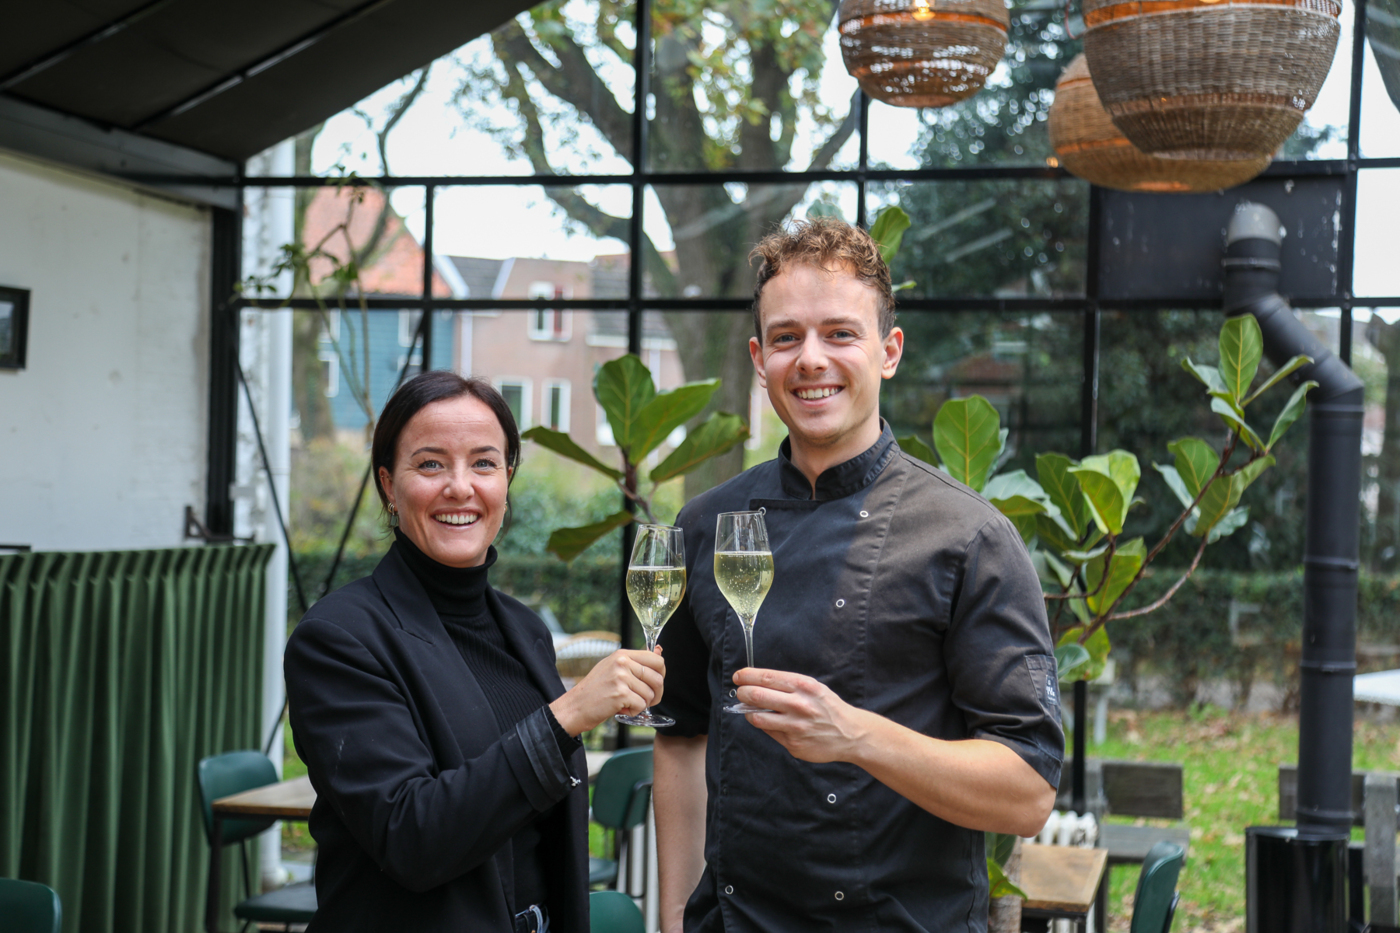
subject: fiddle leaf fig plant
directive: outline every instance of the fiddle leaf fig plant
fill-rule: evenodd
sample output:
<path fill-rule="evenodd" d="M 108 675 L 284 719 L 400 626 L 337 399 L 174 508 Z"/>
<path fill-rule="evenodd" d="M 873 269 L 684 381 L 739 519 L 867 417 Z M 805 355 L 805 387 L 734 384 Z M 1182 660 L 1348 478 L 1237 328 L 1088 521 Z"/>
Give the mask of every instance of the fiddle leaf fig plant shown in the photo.
<path fill-rule="evenodd" d="M 657 522 L 651 500 L 657 484 L 685 475 L 706 460 L 727 451 L 748 437 L 748 428 L 737 415 L 718 411 L 687 432 L 683 440 L 646 475 L 650 487 L 644 492 L 641 485 L 642 463 L 676 431 L 705 408 L 721 383 L 718 379 L 688 383 L 667 391 L 657 391 L 651 372 L 637 356 L 629 354 L 600 366 L 593 383 L 594 395 L 606 416 L 620 455 L 621 469 L 604 464 L 565 433 L 539 425 L 524 432 L 522 437 L 607 476 L 641 509 L 648 522 Z M 556 529 L 550 536 L 545 549 L 569 562 L 604 535 L 635 520 L 632 512 L 625 509 L 587 526 Z"/>
<path fill-rule="evenodd" d="M 1143 472 L 1135 455 L 1121 449 L 1076 460 L 1057 452 L 1037 455 L 1034 479 L 1021 469 L 997 474 L 1008 436 L 993 405 L 980 396 L 949 400 L 939 410 L 932 424 L 933 448 L 915 436 L 899 438 L 900 446 L 981 493 L 1013 523 L 1028 546 L 1047 593 L 1061 681 L 1090 680 L 1101 674 L 1110 646 L 1105 624 L 1152 612 L 1166 604 L 1198 567 L 1206 547 L 1244 526 L 1249 510 L 1239 505 L 1242 493 L 1276 461 L 1270 450 L 1304 411 L 1306 394 L 1316 383 L 1308 380 L 1297 387 L 1263 440 L 1246 419 L 1246 409 L 1263 393 L 1311 360 L 1300 355 L 1252 390 L 1263 352 L 1258 323 L 1249 315 L 1226 320 L 1219 336 L 1220 365 L 1215 367 L 1184 360 L 1183 367 L 1204 385 L 1209 406 L 1226 428 L 1226 443 L 1218 451 L 1203 439 L 1185 436 L 1166 445 L 1172 461 L 1152 465 L 1181 507 L 1180 514 L 1150 551 L 1142 537 L 1125 537 L 1130 511 L 1144 501 L 1138 494 Z M 1191 564 L 1162 597 L 1148 606 L 1127 610 L 1119 608 L 1152 562 L 1179 530 L 1201 539 Z"/>

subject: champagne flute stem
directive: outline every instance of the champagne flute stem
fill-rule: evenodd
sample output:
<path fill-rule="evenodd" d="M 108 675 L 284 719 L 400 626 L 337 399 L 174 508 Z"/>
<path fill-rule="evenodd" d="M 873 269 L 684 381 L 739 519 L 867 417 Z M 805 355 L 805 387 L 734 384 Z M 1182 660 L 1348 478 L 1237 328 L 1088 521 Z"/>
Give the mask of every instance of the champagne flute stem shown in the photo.
<path fill-rule="evenodd" d="M 745 637 L 748 664 L 749 668 L 754 666 L 753 635 L 753 623 L 750 622 L 742 626 Z"/>

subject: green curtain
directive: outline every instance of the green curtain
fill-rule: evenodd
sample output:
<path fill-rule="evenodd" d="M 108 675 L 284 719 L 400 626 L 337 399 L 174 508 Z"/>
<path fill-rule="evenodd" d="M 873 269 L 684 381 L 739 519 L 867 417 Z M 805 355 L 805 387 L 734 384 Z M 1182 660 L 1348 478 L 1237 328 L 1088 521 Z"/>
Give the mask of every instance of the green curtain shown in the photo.
<path fill-rule="evenodd" d="M 65 933 L 193 933 L 202 927 L 208 851 L 198 813 L 194 766 L 201 757 L 229 750 L 262 747 L 260 719 L 266 564 L 274 548 L 263 545 L 118 552 L 36 553 L 0 557 L 0 876 L 40 881 L 53 887 L 62 898 Z M 229 849 L 224 891 L 230 891 L 238 858 Z"/>

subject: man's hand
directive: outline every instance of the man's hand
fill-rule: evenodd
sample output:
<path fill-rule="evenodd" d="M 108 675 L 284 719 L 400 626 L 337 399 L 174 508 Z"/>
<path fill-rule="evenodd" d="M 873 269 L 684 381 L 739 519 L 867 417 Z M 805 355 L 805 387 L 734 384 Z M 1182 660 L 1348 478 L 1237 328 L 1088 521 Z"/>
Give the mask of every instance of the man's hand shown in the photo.
<path fill-rule="evenodd" d="M 798 759 L 818 763 L 855 760 L 857 750 L 868 734 L 868 724 L 864 720 L 872 714 L 849 705 L 827 686 L 809 676 L 776 670 L 745 668 L 735 673 L 734 682 L 738 687 L 737 696 L 741 701 L 773 711 L 747 714 L 749 722 L 764 731 Z"/>

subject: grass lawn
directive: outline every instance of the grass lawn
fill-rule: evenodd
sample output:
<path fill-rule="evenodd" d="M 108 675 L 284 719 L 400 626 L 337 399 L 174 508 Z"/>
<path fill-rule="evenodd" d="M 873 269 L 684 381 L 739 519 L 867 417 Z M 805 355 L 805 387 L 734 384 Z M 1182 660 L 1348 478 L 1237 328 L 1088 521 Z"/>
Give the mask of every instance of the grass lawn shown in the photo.
<path fill-rule="evenodd" d="M 1244 831 L 1247 826 L 1277 824 L 1277 765 L 1297 760 L 1297 716 L 1234 713 L 1211 707 L 1194 712 L 1153 712 L 1121 711 L 1111 716 L 1106 743 L 1088 749 L 1092 757 L 1179 762 L 1183 765 L 1185 819 L 1190 826 L 1191 845 L 1179 886 L 1181 899 L 1173 926 L 1174 933 L 1221 933 L 1245 929 Z M 1400 770 L 1400 728 L 1395 724 L 1357 720 L 1355 725 L 1353 767 L 1358 770 Z M 1137 873 L 1132 866 L 1119 866 L 1113 873 L 1110 906 L 1110 930 L 1128 931 Z"/>

